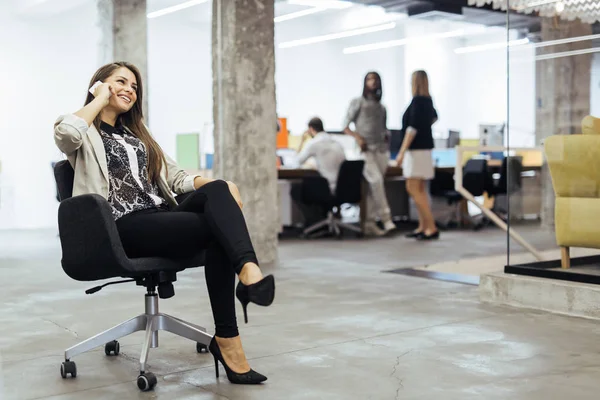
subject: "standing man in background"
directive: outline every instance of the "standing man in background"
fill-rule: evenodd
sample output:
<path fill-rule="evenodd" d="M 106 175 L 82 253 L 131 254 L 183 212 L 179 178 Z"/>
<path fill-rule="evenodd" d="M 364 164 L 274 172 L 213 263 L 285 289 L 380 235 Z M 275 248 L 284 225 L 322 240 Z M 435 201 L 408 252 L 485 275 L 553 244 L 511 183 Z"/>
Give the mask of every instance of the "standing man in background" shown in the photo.
<path fill-rule="evenodd" d="M 397 228 L 391 218 L 391 212 L 387 200 L 384 184 L 385 175 L 390 157 L 387 124 L 387 110 L 381 103 L 382 93 L 382 85 L 380 75 L 375 72 L 370 72 L 365 76 L 362 96 L 351 100 L 344 123 L 344 133 L 353 136 L 364 154 L 365 165 L 363 174 L 369 185 L 369 189 L 367 201 L 367 215 L 364 227 L 364 234 L 374 236 L 383 236 Z M 375 221 L 378 216 L 383 224 L 383 229 L 379 228 Z M 355 132 L 349 128 L 352 122 L 355 126 Z"/>
<path fill-rule="evenodd" d="M 303 179 L 302 184 L 293 187 L 291 193 L 292 197 L 301 209 L 305 218 L 306 225 L 309 225 L 326 217 L 328 210 L 318 204 L 319 202 L 316 197 L 318 192 L 316 188 L 324 178 L 327 182 L 329 188 L 332 194 L 335 193 L 338 175 L 341 165 L 345 160 L 345 154 L 342 145 L 331 137 L 332 135 L 324 131 L 323 123 L 320 118 L 316 117 L 310 120 L 308 124 L 308 130 L 303 134 L 302 142 L 304 143 L 306 136 L 311 138 L 303 147 L 298 156 L 298 161 L 299 165 L 304 164 L 309 158 L 314 157 L 317 165 L 317 169 L 321 177 Z"/>

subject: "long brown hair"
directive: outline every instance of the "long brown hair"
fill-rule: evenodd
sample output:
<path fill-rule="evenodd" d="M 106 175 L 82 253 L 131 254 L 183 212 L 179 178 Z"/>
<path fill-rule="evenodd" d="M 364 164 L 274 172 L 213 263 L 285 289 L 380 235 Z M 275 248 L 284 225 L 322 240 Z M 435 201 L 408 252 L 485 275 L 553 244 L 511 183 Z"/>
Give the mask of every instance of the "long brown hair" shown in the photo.
<path fill-rule="evenodd" d="M 363 98 L 367 99 L 370 91 L 367 87 L 367 81 L 372 74 L 376 80 L 376 89 L 372 92 L 373 96 L 376 101 L 381 101 L 383 92 L 382 91 L 382 82 L 380 74 L 376 72 L 372 71 L 366 74 L 364 78 L 363 89 L 363 95 L 362 93 Z"/>
<path fill-rule="evenodd" d="M 422 70 L 418 70 L 412 73 L 412 92 L 413 96 L 423 96 L 430 97 L 428 77 L 426 71 Z"/>
<path fill-rule="evenodd" d="M 88 89 L 97 81 L 104 81 L 114 73 L 114 71 L 122 67 L 129 69 L 135 75 L 137 83 L 137 100 L 129 111 L 118 116 L 117 123 L 127 128 L 130 132 L 144 143 L 148 154 L 148 162 L 147 166 L 149 181 L 156 183 L 160 175 L 160 171 L 166 163 L 164 153 L 143 122 L 143 113 L 142 109 L 143 99 L 143 84 L 141 74 L 138 68 L 132 64 L 125 62 L 115 62 L 103 66 L 98 69 L 90 81 Z M 99 114 L 94 121 L 94 126 L 100 131 L 101 118 Z M 85 105 L 94 100 L 94 96 L 88 91 L 85 103 Z"/>

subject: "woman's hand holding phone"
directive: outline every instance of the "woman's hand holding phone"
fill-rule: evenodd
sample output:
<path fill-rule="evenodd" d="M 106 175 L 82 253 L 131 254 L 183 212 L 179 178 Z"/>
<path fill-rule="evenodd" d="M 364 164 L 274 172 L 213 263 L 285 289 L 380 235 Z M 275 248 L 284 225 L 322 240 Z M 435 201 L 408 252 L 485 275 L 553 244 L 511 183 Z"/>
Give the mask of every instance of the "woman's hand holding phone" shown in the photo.
<path fill-rule="evenodd" d="M 98 81 L 90 90 L 94 89 L 93 94 L 96 99 L 104 100 L 105 106 L 108 105 L 111 96 L 112 96 L 116 93 L 111 84 Z"/>
<path fill-rule="evenodd" d="M 91 126 L 96 118 L 109 103 L 111 96 L 115 94 L 115 91 L 111 84 L 98 81 L 88 91 L 96 98 L 74 114 L 84 119 L 89 126 Z"/>

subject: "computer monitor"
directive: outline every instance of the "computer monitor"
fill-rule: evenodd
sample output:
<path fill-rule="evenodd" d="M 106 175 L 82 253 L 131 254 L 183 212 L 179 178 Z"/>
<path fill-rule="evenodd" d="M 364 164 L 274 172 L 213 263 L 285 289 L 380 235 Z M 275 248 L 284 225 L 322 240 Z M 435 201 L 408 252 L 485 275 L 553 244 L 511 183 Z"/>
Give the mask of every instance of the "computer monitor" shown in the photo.
<path fill-rule="evenodd" d="M 459 145 L 460 143 L 460 133 L 459 131 L 449 130 L 449 133 L 447 141 L 447 148 L 453 148 Z"/>

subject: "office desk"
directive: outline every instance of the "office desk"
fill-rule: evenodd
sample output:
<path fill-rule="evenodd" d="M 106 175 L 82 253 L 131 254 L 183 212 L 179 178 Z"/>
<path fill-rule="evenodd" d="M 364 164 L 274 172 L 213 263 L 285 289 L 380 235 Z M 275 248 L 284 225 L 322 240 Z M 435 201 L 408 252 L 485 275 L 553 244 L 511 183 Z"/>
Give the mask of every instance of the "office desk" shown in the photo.
<path fill-rule="evenodd" d="M 386 172 L 386 177 L 385 182 L 388 201 L 394 219 L 406 220 L 410 219 L 410 207 L 409 198 L 406 189 L 401 167 L 393 166 L 389 166 Z M 305 178 L 319 176 L 319 173 L 314 169 L 288 169 L 282 168 L 278 170 L 278 179 L 287 182 L 286 187 L 288 191 L 292 184 L 299 184 L 296 182 Z M 363 193 L 362 200 L 360 204 L 361 216 L 361 225 L 364 221 L 366 216 L 366 210 L 367 186 L 363 180 Z M 281 210 L 298 216 L 299 212 L 293 212 L 293 206 L 289 200 L 282 200 L 284 205 Z M 541 171 L 541 165 L 534 163 L 523 164 L 523 171 Z M 496 171 L 500 169 L 502 162 L 501 160 L 488 160 L 488 165 L 491 171 Z M 454 172 L 455 168 L 450 166 L 436 167 L 437 171 Z"/>
<path fill-rule="evenodd" d="M 395 166 L 390 166 L 387 170 L 385 179 L 386 193 L 393 217 L 404 219 L 408 219 L 410 210 L 409 203 L 409 198 L 406 191 L 404 179 L 402 175 L 402 168 Z M 320 176 L 316 169 L 288 169 L 282 168 L 278 170 L 278 179 L 282 181 L 289 181 L 290 185 L 296 184 L 292 181 L 297 181 L 311 177 Z M 360 205 L 360 221 L 362 226 L 366 218 L 366 209 L 367 193 L 368 187 L 365 180 L 362 181 L 362 193 Z M 284 203 L 287 210 L 291 209 L 291 205 Z"/>
<path fill-rule="evenodd" d="M 318 170 L 310 169 L 285 169 L 281 168 L 283 169 L 278 169 L 278 179 L 288 180 L 301 179 L 309 177 L 319 176 Z M 389 166 L 386 172 L 386 178 L 400 178 L 403 176 L 401 167 L 393 166 Z M 437 167 L 436 169 L 440 170 L 449 171 L 454 171 L 454 167 Z"/>

